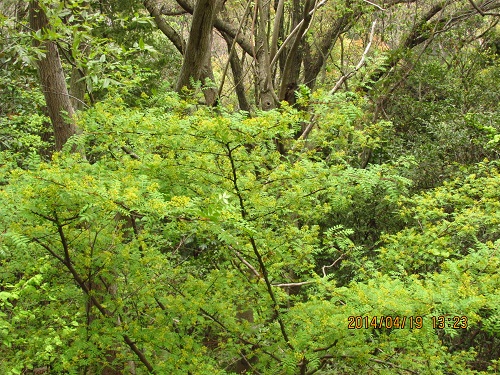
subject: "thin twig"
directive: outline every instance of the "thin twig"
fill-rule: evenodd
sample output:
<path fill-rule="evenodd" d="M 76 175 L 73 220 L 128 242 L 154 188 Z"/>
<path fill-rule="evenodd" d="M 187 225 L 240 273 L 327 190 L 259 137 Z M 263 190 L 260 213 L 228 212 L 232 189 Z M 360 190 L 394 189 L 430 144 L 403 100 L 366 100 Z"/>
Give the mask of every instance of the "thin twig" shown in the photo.
<path fill-rule="evenodd" d="M 348 73 L 342 76 L 337 82 L 333 88 L 330 92 L 330 95 L 332 95 L 339 90 L 339 89 L 344 82 L 355 74 L 365 63 L 366 56 L 369 51 L 369 48 L 370 50 L 373 39 L 375 30 L 376 22 L 377 21 L 373 21 L 370 33 L 369 40 L 369 41 L 364 51 L 360 60 L 354 69 Z"/>
<path fill-rule="evenodd" d="M 260 279 L 262 276 L 250 263 L 243 258 L 239 252 L 231 247 L 230 247 L 235 253 L 239 260 L 249 268 L 255 276 L 256 276 Z"/>
<path fill-rule="evenodd" d="M 304 282 L 290 283 L 272 284 L 272 286 L 277 287 L 290 287 L 306 285 L 315 283 L 315 281 L 306 281 Z"/>
<path fill-rule="evenodd" d="M 376 7 L 377 8 L 383 11 L 387 10 L 386 9 L 377 4 L 372 2 L 368 0 L 362 0 L 365 2 Z"/>
<path fill-rule="evenodd" d="M 326 268 L 330 268 L 335 266 L 338 262 L 344 258 L 345 254 L 342 254 L 341 256 L 334 261 L 331 265 L 325 266 L 322 267 L 322 271 L 325 278 L 327 276 L 325 270 Z"/>

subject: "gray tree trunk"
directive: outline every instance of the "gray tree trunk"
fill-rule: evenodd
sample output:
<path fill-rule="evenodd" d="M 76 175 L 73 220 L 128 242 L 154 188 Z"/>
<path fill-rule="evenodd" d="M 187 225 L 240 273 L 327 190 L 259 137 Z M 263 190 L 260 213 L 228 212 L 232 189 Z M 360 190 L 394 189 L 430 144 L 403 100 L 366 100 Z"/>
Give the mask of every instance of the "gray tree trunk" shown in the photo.
<path fill-rule="evenodd" d="M 33 44 L 37 47 L 42 47 L 45 51 L 45 57 L 39 59 L 37 63 L 40 80 L 54 132 L 55 140 L 55 150 L 59 151 L 70 137 L 75 134 L 77 129 L 74 120 L 74 110 L 71 104 L 70 98 L 66 84 L 65 77 L 57 45 L 52 41 L 48 41 L 40 42 L 34 39 Z M 50 27 L 47 17 L 37 1 L 31 1 L 29 8 L 30 27 L 34 31 L 44 30 Z"/>
<path fill-rule="evenodd" d="M 235 89 L 238 99 L 239 106 L 240 110 L 249 112 L 251 108 L 246 96 L 245 90 L 243 70 L 242 65 L 240 61 L 236 52 L 231 53 L 231 46 L 234 40 L 234 39 L 225 33 L 222 33 L 227 45 L 228 51 L 230 55 L 230 63 Z"/>
<path fill-rule="evenodd" d="M 271 76 L 270 59 L 269 45 L 267 32 L 270 18 L 270 3 L 262 0 L 257 0 L 258 14 L 255 41 L 255 56 L 254 56 L 257 66 L 256 85 L 258 89 L 258 102 L 259 100 L 261 110 L 270 110 L 276 108 L 277 102 L 273 86 L 273 80 Z"/>
<path fill-rule="evenodd" d="M 183 87 L 192 88 L 191 80 L 196 81 L 200 80 L 203 76 L 207 77 L 207 73 L 210 74 L 210 58 L 212 39 L 213 22 L 218 9 L 219 0 L 197 0 L 193 13 L 193 18 L 182 66 L 176 86 L 176 91 L 181 92 Z M 212 101 L 216 100 L 210 93 L 205 93 L 206 99 Z M 210 90 L 208 87 L 205 91 Z"/>
<path fill-rule="evenodd" d="M 308 13 L 314 8 L 314 2 L 311 0 L 306 0 L 304 5 L 303 14 L 303 22 L 301 28 L 297 33 L 294 41 L 288 53 L 282 75 L 279 96 L 279 100 L 285 100 L 290 104 L 295 104 L 295 92 L 298 87 L 298 83 L 301 63 L 302 63 L 302 52 L 300 47 L 302 39 L 310 23 L 312 16 Z M 294 8 L 292 29 L 301 21 L 298 16 L 300 13 L 300 1 L 294 0 Z"/>
<path fill-rule="evenodd" d="M 81 69 L 74 67 L 71 72 L 70 85 L 70 98 L 71 104 L 75 111 L 82 110 L 85 105 L 84 99 L 86 90 L 86 85 L 84 72 Z"/>

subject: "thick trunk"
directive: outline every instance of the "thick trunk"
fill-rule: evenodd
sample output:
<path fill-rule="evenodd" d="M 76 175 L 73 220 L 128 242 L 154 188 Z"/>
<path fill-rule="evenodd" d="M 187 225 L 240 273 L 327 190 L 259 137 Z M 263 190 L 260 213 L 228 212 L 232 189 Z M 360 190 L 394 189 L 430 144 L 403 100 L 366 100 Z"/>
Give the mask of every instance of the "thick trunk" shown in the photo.
<path fill-rule="evenodd" d="M 203 87 L 203 91 L 205 102 L 208 106 L 216 106 L 218 102 L 218 91 L 215 85 L 215 79 L 212 66 L 211 53 L 211 46 L 208 52 L 205 57 L 205 63 L 203 66 L 200 77 Z M 210 46 L 212 45 L 212 35 L 211 37 Z"/>
<path fill-rule="evenodd" d="M 255 59 L 257 67 L 256 85 L 258 89 L 258 102 L 259 100 L 261 110 L 270 110 L 276 108 L 277 103 L 272 82 L 270 62 L 269 49 L 267 30 L 269 22 L 269 3 L 263 4 L 263 0 L 258 0 L 257 6 L 259 16 L 257 22 L 255 50 Z"/>
<path fill-rule="evenodd" d="M 71 103 L 66 83 L 61 61 L 56 43 L 52 41 L 45 41 L 41 43 L 35 39 L 33 45 L 42 47 L 45 51 L 45 56 L 37 62 L 41 85 L 52 124 L 55 138 L 55 150 L 60 150 L 69 138 L 76 133 L 76 126 L 74 120 L 74 110 Z M 48 20 L 44 12 L 40 7 L 37 1 L 31 1 L 29 10 L 30 16 L 30 27 L 34 32 L 49 28 Z"/>
<path fill-rule="evenodd" d="M 288 52 L 283 73 L 279 95 L 279 100 L 284 100 L 291 104 L 295 104 L 295 92 L 298 87 L 298 83 L 300 68 L 302 61 L 302 53 L 300 47 L 302 39 L 310 23 L 312 15 L 310 13 L 314 6 L 314 2 L 311 0 L 306 0 L 303 11 L 303 23 L 296 35 L 293 44 Z M 298 0 L 294 0 L 294 16 L 292 28 L 294 28 L 299 24 L 300 20 L 298 16 L 300 13 L 300 3 Z"/>
<path fill-rule="evenodd" d="M 214 17 L 214 26 L 219 32 L 227 34 L 233 38 L 235 38 L 237 42 L 240 46 L 247 54 L 252 55 L 253 48 L 250 39 L 246 37 L 243 33 L 238 33 L 238 28 L 229 21 L 224 20 L 219 17 Z M 176 0 L 180 7 L 181 7 L 187 12 L 194 15 L 194 9 L 190 2 L 186 0 Z"/>
<path fill-rule="evenodd" d="M 184 56 L 183 63 L 176 87 L 176 91 L 181 92 L 184 87 L 192 88 L 191 82 L 200 80 L 205 72 L 205 76 L 209 69 L 210 53 L 212 41 L 212 33 L 213 23 L 218 7 L 218 0 L 197 0 L 193 14 L 192 24 Z"/>

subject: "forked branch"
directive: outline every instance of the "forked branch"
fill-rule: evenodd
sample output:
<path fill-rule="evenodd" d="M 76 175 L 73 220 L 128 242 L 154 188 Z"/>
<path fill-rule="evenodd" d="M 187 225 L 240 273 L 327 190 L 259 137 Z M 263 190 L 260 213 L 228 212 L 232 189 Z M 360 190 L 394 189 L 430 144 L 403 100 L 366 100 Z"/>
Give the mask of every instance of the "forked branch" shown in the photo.
<path fill-rule="evenodd" d="M 330 92 L 331 96 L 332 95 L 337 92 L 344 82 L 356 74 L 359 69 L 365 64 L 366 57 L 371 47 L 375 31 L 376 21 L 373 21 L 369 37 L 369 41 L 362 55 L 360 60 L 354 69 L 341 77 Z"/>

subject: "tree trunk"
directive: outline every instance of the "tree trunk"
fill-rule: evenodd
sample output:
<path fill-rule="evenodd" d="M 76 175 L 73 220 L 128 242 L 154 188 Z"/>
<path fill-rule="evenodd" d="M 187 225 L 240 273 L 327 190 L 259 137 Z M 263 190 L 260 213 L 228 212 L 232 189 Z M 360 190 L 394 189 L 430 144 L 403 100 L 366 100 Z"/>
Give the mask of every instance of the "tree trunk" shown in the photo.
<path fill-rule="evenodd" d="M 258 98 L 261 110 L 270 110 L 276 108 L 277 103 L 272 82 L 270 62 L 269 49 L 267 30 L 269 22 L 269 2 L 263 5 L 263 0 L 257 0 L 258 12 L 259 16 L 257 20 L 256 36 L 255 41 L 255 56 L 254 56 L 257 66 L 257 74 L 256 79 L 258 90 Z"/>
<path fill-rule="evenodd" d="M 75 134 L 77 129 L 74 120 L 74 110 L 71 103 L 66 84 L 64 72 L 56 43 L 52 41 L 39 42 L 38 40 L 34 39 L 33 43 L 35 47 L 41 46 L 45 52 L 45 56 L 38 60 L 37 64 L 41 85 L 43 91 L 54 132 L 55 140 L 55 150 L 59 151 L 70 137 Z M 44 12 L 37 1 L 31 1 L 29 9 L 30 21 L 30 26 L 33 31 L 42 31 L 50 27 L 46 16 Z"/>
<path fill-rule="evenodd" d="M 291 105 L 295 104 L 295 92 L 298 87 L 298 83 L 300 68 L 302 61 L 302 53 L 300 49 L 300 45 L 303 37 L 310 23 L 312 17 L 309 13 L 314 8 L 314 2 L 311 0 L 306 0 L 303 11 L 303 23 L 296 35 L 293 44 L 288 52 L 283 73 L 279 95 L 279 99 L 287 101 Z M 294 8 L 292 29 L 299 25 L 300 19 L 298 16 L 300 13 L 300 3 L 298 0 L 294 0 Z"/>
<path fill-rule="evenodd" d="M 71 104 L 75 111 L 82 110 L 85 105 L 84 99 L 86 90 L 86 85 L 84 71 L 77 67 L 73 67 L 71 74 L 70 83 L 70 98 Z"/>
<path fill-rule="evenodd" d="M 360 10 L 352 12 L 347 12 L 333 22 L 332 26 L 321 36 L 319 42 L 318 40 L 317 52 L 313 54 L 309 45 L 306 45 L 304 57 L 304 76 L 305 84 L 312 90 L 315 86 L 317 77 L 325 65 L 326 58 L 341 34 L 349 30 L 354 25 L 354 21 L 358 19 L 362 13 Z M 351 2 L 350 1 L 346 2 L 346 7 L 351 7 Z"/>
<path fill-rule="evenodd" d="M 225 33 L 222 33 L 227 45 L 229 55 L 231 69 L 233 77 L 235 89 L 238 99 L 239 106 L 240 110 L 250 112 L 250 105 L 247 99 L 245 91 L 243 71 L 242 65 L 235 50 L 231 54 L 231 47 L 234 39 Z"/>
<path fill-rule="evenodd" d="M 218 0 L 197 0 L 193 14 L 192 24 L 184 56 L 183 63 L 176 87 L 176 92 L 181 92 L 184 87 L 192 88 L 191 80 L 196 81 L 201 79 L 204 72 L 206 73 L 209 69 L 207 64 L 210 60 L 210 54 L 211 50 L 213 22 L 218 8 Z"/>
<path fill-rule="evenodd" d="M 218 102 L 218 91 L 215 85 L 215 79 L 212 66 L 211 52 L 212 40 L 212 33 L 210 33 L 210 46 L 208 51 L 205 57 L 205 62 L 202 68 L 200 77 L 203 87 L 203 91 L 205 102 L 208 106 L 216 106 Z"/>

